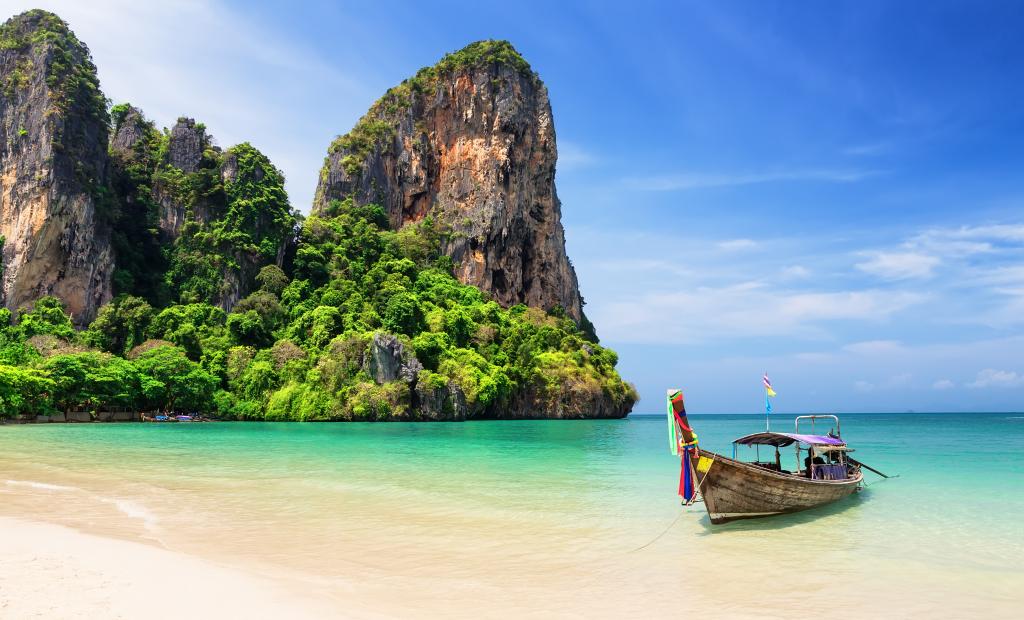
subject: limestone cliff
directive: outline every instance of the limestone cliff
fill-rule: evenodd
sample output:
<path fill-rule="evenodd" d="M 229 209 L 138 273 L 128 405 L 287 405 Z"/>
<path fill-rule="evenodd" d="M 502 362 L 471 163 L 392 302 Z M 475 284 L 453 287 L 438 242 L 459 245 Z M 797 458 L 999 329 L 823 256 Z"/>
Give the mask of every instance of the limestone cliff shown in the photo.
<path fill-rule="evenodd" d="M 2 256 L 3 272 L 1 294 L 5 305 L 13 310 L 45 294 L 61 297 L 79 325 L 90 322 L 100 305 L 110 299 L 113 256 L 110 241 L 109 212 L 112 208 L 107 189 L 107 112 L 88 50 L 69 30 L 64 22 L 51 13 L 35 10 L 13 17 L 0 27 L 0 232 L 4 239 Z"/>
<path fill-rule="evenodd" d="M 384 207 L 394 229 L 432 217 L 446 229 L 441 248 L 453 261 L 458 279 L 487 291 L 502 305 L 524 304 L 549 309 L 560 306 L 579 323 L 583 317 L 577 279 L 565 250 L 560 204 L 554 182 L 557 151 L 550 104 L 545 86 L 521 56 L 506 41 L 480 41 L 450 55 L 384 94 L 350 133 L 337 139 L 331 146 L 322 171 L 313 212 L 326 213 L 332 201 L 350 198 L 357 204 L 376 203 Z"/>
<path fill-rule="evenodd" d="M 294 239 L 293 229 L 295 218 L 284 192 L 282 173 L 261 153 L 246 142 L 224 150 L 217 147 L 203 124 L 181 116 L 172 128 L 161 133 L 136 108 L 123 103 L 112 108 L 113 130 L 110 145 L 117 195 L 123 200 L 122 219 L 116 229 L 131 232 L 123 240 L 118 236 L 117 292 L 128 292 L 146 297 L 161 306 L 169 299 L 216 304 L 229 311 L 254 288 L 256 274 L 267 264 L 282 265 L 287 249 Z M 146 258 L 142 271 L 121 262 L 121 256 Z M 154 273 L 160 277 L 160 287 L 145 279 Z M 153 247 L 164 247 L 156 256 Z"/>

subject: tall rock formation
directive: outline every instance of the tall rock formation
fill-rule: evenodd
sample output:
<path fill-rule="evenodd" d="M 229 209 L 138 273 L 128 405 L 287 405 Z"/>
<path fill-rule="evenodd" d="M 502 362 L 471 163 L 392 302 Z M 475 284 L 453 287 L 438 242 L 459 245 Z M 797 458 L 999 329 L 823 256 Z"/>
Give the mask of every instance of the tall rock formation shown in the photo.
<path fill-rule="evenodd" d="M 350 133 L 335 140 L 326 159 L 315 198 L 314 213 L 328 212 L 331 201 L 350 198 L 357 204 L 377 203 L 385 209 L 394 229 L 432 217 L 446 229 L 441 250 L 453 259 L 458 280 L 489 292 L 502 305 L 524 304 L 550 309 L 559 305 L 578 323 L 583 317 L 577 279 L 565 250 L 560 204 L 554 185 L 557 151 L 550 103 L 545 85 L 507 41 L 480 41 L 450 55 L 384 94 Z"/>
<path fill-rule="evenodd" d="M 204 126 L 196 123 L 194 119 L 181 117 L 169 132 L 165 165 L 187 175 L 197 173 L 203 164 L 204 151 L 210 146 L 210 137 L 206 134 Z M 159 219 L 159 229 L 170 239 L 177 239 L 187 216 L 186 198 L 181 197 L 167 182 L 157 182 L 153 188 L 153 194 L 160 206 Z M 194 200 L 192 216 L 204 223 L 208 216 L 207 205 Z"/>
<path fill-rule="evenodd" d="M 112 238 L 116 259 L 116 268 L 113 278 L 114 295 L 126 293 L 146 298 L 154 306 L 165 306 L 170 300 L 170 292 L 163 278 L 167 269 L 167 257 L 164 248 L 166 240 L 158 228 L 159 206 L 153 198 L 152 177 L 164 137 L 143 115 L 141 111 L 127 104 L 118 104 L 111 109 L 112 128 L 109 149 L 111 161 L 111 185 L 115 196 L 119 201 L 119 216 L 115 223 Z"/>
<path fill-rule="evenodd" d="M 15 17 L 0 25 L 0 233 L 4 238 L 2 257 L 3 270 L 1 294 L 5 305 L 13 310 L 43 295 L 60 296 L 78 324 L 89 323 L 100 305 L 110 299 L 113 256 L 110 241 L 110 212 L 114 210 L 107 186 L 107 116 L 104 100 L 88 50 L 56 15 L 35 9 Z"/>
<path fill-rule="evenodd" d="M 283 175 L 267 157 L 246 142 L 224 150 L 216 146 L 202 123 L 181 116 L 172 128 L 161 133 L 136 108 L 124 103 L 112 108 L 113 130 L 110 144 L 116 192 L 123 205 L 115 236 L 119 265 L 115 277 L 116 291 L 141 295 L 161 306 L 169 299 L 217 304 L 227 311 L 254 289 L 256 274 L 267 264 L 282 266 L 287 249 L 294 240 L 294 216 L 283 188 Z M 121 256 L 143 261 L 139 270 L 133 262 L 121 263 Z M 146 278 L 157 275 L 159 283 Z"/>

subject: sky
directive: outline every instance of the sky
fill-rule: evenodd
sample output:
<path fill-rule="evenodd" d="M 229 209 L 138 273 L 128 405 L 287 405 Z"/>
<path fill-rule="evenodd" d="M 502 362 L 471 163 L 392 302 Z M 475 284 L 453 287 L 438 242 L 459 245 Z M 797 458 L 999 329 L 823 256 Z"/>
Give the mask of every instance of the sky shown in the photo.
<path fill-rule="evenodd" d="M 641 392 L 637 412 L 660 412 L 666 387 L 683 387 L 691 412 L 763 412 L 762 374 L 768 372 L 777 392 L 775 412 L 938 411 L 1024 411 L 1024 58 L 1024 9 L 1016 2 L 615 2 L 325 2 L 61 0 L 0 0 L 6 16 L 37 6 L 58 12 L 92 51 L 104 92 L 115 103 L 130 101 L 162 127 L 184 114 L 205 123 L 220 145 L 253 142 L 285 172 L 292 205 L 307 212 L 327 145 L 346 131 L 387 88 L 476 39 L 510 39 L 549 88 L 558 140 L 557 184 L 569 254 L 602 343 L 618 351 L 620 372 Z"/>

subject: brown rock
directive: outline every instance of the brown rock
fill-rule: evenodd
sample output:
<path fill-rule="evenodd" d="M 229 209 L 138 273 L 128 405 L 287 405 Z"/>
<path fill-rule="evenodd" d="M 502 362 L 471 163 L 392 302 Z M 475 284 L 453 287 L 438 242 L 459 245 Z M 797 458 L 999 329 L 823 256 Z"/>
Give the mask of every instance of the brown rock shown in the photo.
<path fill-rule="evenodd" d="M 5 239 L 2 255 L 3 271 L 1 293 L 5 306 L 14 309 L 45 295 L 61 297 L 77 325 L 83 325 L 94 317 L 98 307 L 111 298 L 112 251 L 110 245 L 110 225 L 103 196 L 107 185 L 107 115 L 89 53 L 58 17 L 45 11 L 35 10 L 13 17 L 0 27 L 4 44 L 0 49 L 0 233 Z"/>
<path fill-rule="evenodd" d="M 576 275 L 566 255 L 560 207 L 554 184 L 557 150 L 549 100 L 545 86 L 507 42 L 486 41 L 473 44 L 388 92 L 348 135 L 337 140 L 329 152 L 316 194 L 314 213 L 325 213 L 331 201 L 351 197 L 356 204 L 377 203 L 385 209 L 394 228 L 418 222 L 430 214 L 449 231 L 441 249 L 453 259 L 458 280 L 490 292 L 496 301 L 506 306 L 518 303 L 549 309 L 559 305 L 577 322 L 583 317 Z"/>

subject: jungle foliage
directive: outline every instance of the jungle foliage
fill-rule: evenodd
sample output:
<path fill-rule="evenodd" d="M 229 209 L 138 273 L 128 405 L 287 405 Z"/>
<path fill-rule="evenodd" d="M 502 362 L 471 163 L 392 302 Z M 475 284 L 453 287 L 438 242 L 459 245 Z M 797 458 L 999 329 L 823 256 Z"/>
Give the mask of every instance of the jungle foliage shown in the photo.
<path fill-rule="evenodd" d="M 475 287 L 461 285 L 451 274 L 451 261 L 438 250 L 442 232 L 429 219 L 398 231 L 388 230 L 383 210 L 375 205 L 357 206 L 348 201 L 333 203 L 323 216 L 311 216 L 304 223 L 293 263 L 287 271 L 273 264 L 263 267 L 256 279 L 259 287 L 227 312 L 205 301 L 154 307 L 141 297 L 123 294 L 103 308 L 89 328 L 76 334 L 58 299 L 43 298 L 13 321 L 9 314 L 0 318 L 0 394 L 8 414 L 57 409 L 123 406 L 151 410 L 201 411 L 232 419 L 331 420 L 416 419 L 415 391 L 447 390 L 461 394 L 468 416 L 496 416 L 524 392 L 559 399 L 567 386 L 620 402 L 636 397 L 615 371 L 616 353 L 589 341 L 572 320 L 556 310 L 549 313 L 519 305 L 504 310 Z M 393 334 L 422 365 L 413 381 L 375 382 L 365 361 L 375 334 Z"/>

